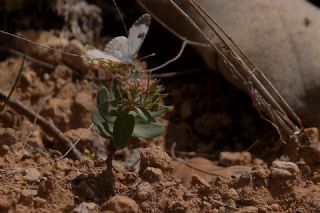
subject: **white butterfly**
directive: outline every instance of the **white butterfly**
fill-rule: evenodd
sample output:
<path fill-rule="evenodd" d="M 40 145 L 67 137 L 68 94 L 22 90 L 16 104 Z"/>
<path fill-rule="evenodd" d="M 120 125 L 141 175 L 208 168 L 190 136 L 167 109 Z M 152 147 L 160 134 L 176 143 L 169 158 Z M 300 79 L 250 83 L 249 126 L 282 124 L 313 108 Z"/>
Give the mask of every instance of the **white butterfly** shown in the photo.
<path fill-rule="evenodd" d="M 151 23 L 151 18 L 149 14 L 145 14 L 135 21 L 135 22 L 130 29 L 129 32 L 128 38 L 124 36 L 115 37 L 108 43 L 103 51 L 94 48 L 87 50 L 85 57 L 89 60 L 95 62 L 103 66 L 133 65 L 133 60 L 138 52 L 144 40 L 149 29 L 150 21 Z"/>

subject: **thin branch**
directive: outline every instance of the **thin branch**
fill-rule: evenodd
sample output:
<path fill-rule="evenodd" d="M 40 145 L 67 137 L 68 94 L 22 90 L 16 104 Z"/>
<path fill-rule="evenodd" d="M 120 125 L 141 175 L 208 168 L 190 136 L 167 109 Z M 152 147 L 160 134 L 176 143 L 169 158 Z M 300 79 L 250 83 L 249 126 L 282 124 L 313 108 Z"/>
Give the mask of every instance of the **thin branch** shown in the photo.
<path fill-rule="evenodd" d="M 33 44 L 40 46 L 40 47 L 55 51 L 60 52 L 60 53 L 68 55 L 77 57 L 81 57 L 81 55 L 70 53 L 54 48 L 46 45 L 35 42 L 22 36 L 17 35 L 1 30 L 0 29 L 0 33 L 2 33 L 9 36 L 13 37 L 18 38 L 25 41 L 30 43 Z"/>
<path fill-rule="evenodd" d="M 153 68 L 145 70 L 146 72 L 150 72 L 150 73 L 154 71 L 158 70 L 170 64 L 171 63 L 172 63 L 178 59 L 179 59 L 183 52 L 187 44 L 189 44 L 189 41 L 188 40 L 184 40 L 180 49 L 180 50 L 176 56 L 169 60 L 164 63 L 163 64 Z"/>

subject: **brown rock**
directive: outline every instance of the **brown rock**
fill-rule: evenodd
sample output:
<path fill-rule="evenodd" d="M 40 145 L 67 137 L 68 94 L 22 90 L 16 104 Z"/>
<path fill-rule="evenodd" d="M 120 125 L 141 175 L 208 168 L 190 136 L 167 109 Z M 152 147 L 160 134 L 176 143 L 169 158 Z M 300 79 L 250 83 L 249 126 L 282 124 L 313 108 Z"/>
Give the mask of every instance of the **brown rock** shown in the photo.
<path fill-rule="evenodd" d="M 147 168 L 143 171 L 142 176 L 150 182 L 156 182 L 160 181 L 163 175 L 163 174 L 162 170 L 161 170 L 157 168 L 149 167 Z"/>
<path fill-rule="evenodd" d="M 89 203 L 83 202 L 79 204 L 76 208 L 72 210 L 72 213 L 99 213 L 97 204 L 93 203 Z"/>
<path fill-rule="evenodd" d="M 307 1 L 295 0 L 278 1 L 250 0 L 241 1 L 241 4 L 233 1 L 217 0 L 213 1 L 207 0 L 198 0 L 199 3 L 206 11 L 226 32 L 271 81 L 288 103 L 302 119 L 306 126 L 315 126 L 319 127 L 320 123 L 319 102 L 313 101 L 319 99 L 320 74 L 319 70 L 320 64 L 320 46 L 315 44 L 320 43 L 319 30 L 320 32 L 320 15 L 317 7 Z M 203 41 L 202 35 L 184 18 L 177 11 L 168 0 L 140 0 L 158 17 L 168 26 L 189 39 L 199 41 Z M 218 70 L 231 82 L 239 87 L 243 87 L 243 82 L 230 72 L 228 66 L 223 63 L 223 58 L 217 56 L 214 50 L 206 48 L 199 48 L 199 52 L 212 70 Z M 200 28 L 204 34 L 208 36 L 217 46 L 221 44 L 210 29 L 201 18 L 186 1 L 179 1 L 178 3 L 184 11 L 186 11 L 195 22 L 200 24 Z M 309 20 L 310 25 L 305 24 L 305 19 Z"/>
<path fill-rule="evenodd" d="M 32 182 L 36 182 L 40 181 L 41 174 L 40 173 L 38 169 L 34 168 L 29 168 L 25 169 L 25 170 L 23 174 L 23 178 L 25 181 Z"/>
<path fill-rule="evenodd" d="M 191 185 L 196 186 L 199 190 L 200 192 L 207 193 L 211 191 L 211 187 L 209 183 L 203 179 L 203 178 L 196 174 L 192 175 L 192 178 Z"/>
<path fill-rule="evenodd" d="M 37 208 L 41 207 L 45 205 L 47 201 L 45 199 L 38 197 L 34 197 L 33 200 L 34 206 Z"/>
<path fill-rule="evenodd" d="M 273 162 L 271 168 L 271 177 L 274 178 L 294 178 L 300 171 L 298 167 L 295 163 L 291 162 L 281 161 L 277 160 Z"/>
<path fill-rule="evenodd" d="M 144 201 L 151 198 L 151 196 L 154 192 L 154 191 L 151 185 L 147 182 L 145 182 L 141 183 L 138 187 L 137 192 L 138 199 L 141 201 Z"/>
<path fill-rule="evenodd" d="M 103 211 L 110 210 L 117 213 L 136 213 L 141 212 L 136 202 L 132 199 L 128 197 L 118 195 L 120 196 L 115 196 L 111 198 L 103 204 L 102 209 Z"/>
<path fill-rule="evenodd" d="M 170 161 L 170 156 L 169 158 L 168 154 L 163 151 L 162 151 L 160 147 L 153 147 L 142 150 L 140 157 L 141 157 L 140 170 L 140 171 L 144 171 L 147 167 L 152 167 L 162 169 L 160 170 L 164 171 L 168 170 Z"/>
<path fill-rule="evenodd" d="M 220 155 L 219 160 L 219 164 L 227 166 L 234 165 L 246 165 L 251 163 L 252 162 L 252 158 L 251 153 L 245 151 L 243 152 L 221 152 Z"/>

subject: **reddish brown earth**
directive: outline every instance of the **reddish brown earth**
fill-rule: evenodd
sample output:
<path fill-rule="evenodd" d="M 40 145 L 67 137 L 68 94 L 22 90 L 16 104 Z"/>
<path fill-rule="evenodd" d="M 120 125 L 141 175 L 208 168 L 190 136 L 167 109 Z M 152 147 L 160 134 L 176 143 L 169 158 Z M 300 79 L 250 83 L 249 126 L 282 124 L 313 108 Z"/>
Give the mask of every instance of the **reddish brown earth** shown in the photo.
<path fill-rule="evenodd" d="M 52 122 L 73 142 L 82 137 L 76 148 L 82 153 L 83 161 L 76 160 L 72 154 L 58 161 L 54 160 L 66 151 L 66 144 L 32 118 L 27 118 L 26 114 L 8 107 L 0 114 L 0 212 L 72 212 L 76 213 L 113 212 L 255 212 L 263 213 L 272 212 L 320 212 L 320 167 L 301 161 L 289 162 L 287 154 L 294 153 L 295 149 L 288 144 L 284 146 L 280 141 L 275 130 L 255 112 L 248 97 L 230 86 L 219 74 L 201 70 L 197 73 L 161 80 L 170 95 L 163 101 L 168 105 L 173 106 L 171 112 L 160 121 L 168 128 L 164 135 L 149 141 L 132 141 L 129 147 L 117 151 L 113 165 L 113 178 L 107 173 L 105 161 L 107 154 L 106 147 L 108 142 L 93 131 L 87 130 L 92 123 L 90 113 L 95 104 L 95 96 L 100 83 L 108 85 L 110 78 L 108 73 L 95 69 L 80 59 L 15 40 L 14 46 L 47 64 L 40 64 L 33 60 L 26 60 L 21 79 L 13 97 L 21 102 L 30 110 L 44 117 L 48 122 Z M 6 54 L 0 63 L 0 91 L 8 92 L 22 62 L 22 57 Z M 80 42 L 61 39 L 47 32 L 28 32 L 23 34 L 37 41 L 70 52 L 78 53 L 84 48 Z M 307 131 L 314 144 L 320 144 L 318 129 L 312 128 Z M 188 54 L 181 62 L 186 67 L 190 58 Z"/>

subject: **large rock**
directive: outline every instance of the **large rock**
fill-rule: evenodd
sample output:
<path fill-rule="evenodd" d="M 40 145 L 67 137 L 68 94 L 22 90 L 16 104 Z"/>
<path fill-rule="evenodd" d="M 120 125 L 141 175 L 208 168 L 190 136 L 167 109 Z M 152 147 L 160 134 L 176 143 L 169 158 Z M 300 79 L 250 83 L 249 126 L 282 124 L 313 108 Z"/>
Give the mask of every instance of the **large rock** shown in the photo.
<path fill-rule="evenodd" d="M 319 111 L 320 107 L 320 44 L 320 14 L 318 9 L 307 1 L 295 0 L 268 1 L 262 0 L 248 0 L 236 1 L 214 0 L 196 0 L 214 18 L 271 81 L 290 105 L 301 118 L 306 126 L 315 126 L 320 127 L 320 115 Z M 200 34 L 193 29 L 170 4 L 170 1 L 164 0 L 140 0 L 153 12 L 168 25 L 188 38 L 195 40 L 199 40 Z M 220 71 L 229 81 L 238 86 L 240 82 L 233 80 L 225 65 L 221 67 L 221 59 L 216 60 L 216 54 L 211 51 L 200 49 L 200 52 L 210 68 Z M 176 0 L 183 10 L 188 12 L 193 19 L 199 19 L 199 15 L 194 12 L 185 0 Z M 203 25 L 201 27 L 205 34 L 214 39 L 207 26 Z"/>

